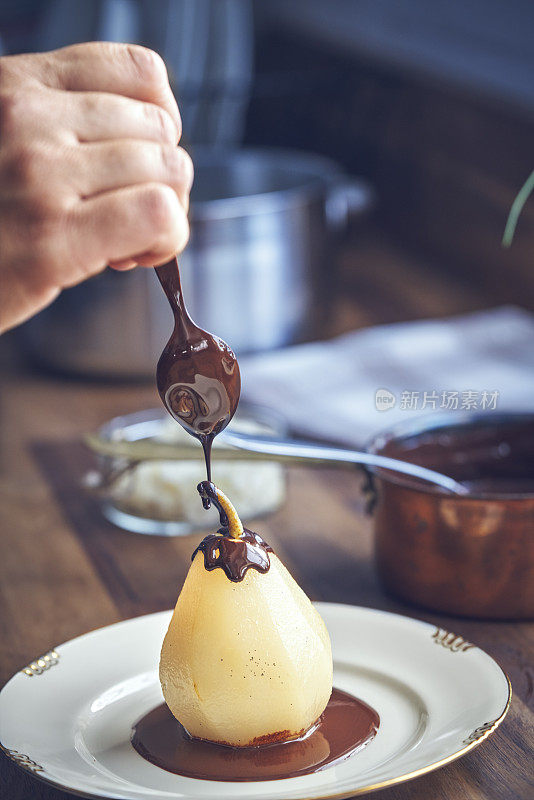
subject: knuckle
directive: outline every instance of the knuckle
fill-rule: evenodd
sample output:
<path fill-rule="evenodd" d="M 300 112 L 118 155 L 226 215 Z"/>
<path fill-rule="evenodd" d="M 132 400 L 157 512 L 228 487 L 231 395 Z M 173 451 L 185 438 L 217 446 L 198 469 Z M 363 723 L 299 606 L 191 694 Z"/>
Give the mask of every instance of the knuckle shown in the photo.
<path fill-rule="evenodd" d="M 173 143 L 177 142 L 177 127 L 170 114 L 162 108 L 153 104 L 146 103 L 145 106 L 145 112 L 150 124 L 154 125 L 157 131 L 159 138 L 166 142 Z"/>
<path fill-rule="evenodd" d="M 159 54 L 148 48 L 138 45 L 126 45 L 126 51 L 138 77 L 142 82 L 152 86 L 158 87 L 163 83 L 167 83 L 167 72 L 164 61 Z"/>
<path fill-rule="evenodd" d="M 175 148 L 175 153 L 179 166 L 179 181 L 189 190 L 192 186 L 194 175 L 194 168 L 192 160 L 189 154 L 182 148 Z"/>
<path fill-rule="evenodd" d="M 159 151 L 161 160 L 163 167 L 163 173 L 173 184 L 178 181 L 181 173 L 181 163 L 177 152 L 177 148 L 170 145 L 159 145 Z"/>
<path fill-rule="evenodd" d="M 145 190 L 144 197 L 145 212 L 147 215 L 147 219 L 156 236 L 166 236 L 172 231 L 176 224 L 176 220 L 179 204 L 176 196 L 173 190 L 168 186 L 161 184 L 157 184 Z"/>
<path fill-rule="evenodd" d="M 164 166 L 165 171 L 174 185 L 184 186 L 188 191 L 191 185 L 193 176 L 193 165 L 190 157 L 183 149 L 175 146 L 165 145 L 161 145 L 161 156 Z"/>

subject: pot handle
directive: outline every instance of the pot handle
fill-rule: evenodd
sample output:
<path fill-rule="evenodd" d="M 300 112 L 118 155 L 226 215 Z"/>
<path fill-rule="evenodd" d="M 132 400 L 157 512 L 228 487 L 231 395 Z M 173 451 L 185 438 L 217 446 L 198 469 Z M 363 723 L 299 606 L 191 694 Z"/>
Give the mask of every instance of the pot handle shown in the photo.
<path fill-rule="evenodd" d="M 375 203 L 376 198 L 374 190 L 365 179 L 356 177 L 346 177 L 334 185 L 327 194 L 325 210 L 328 227 L 335 233 L 341 233 L 346 229 L 351 221 L 369 211 Z"/>

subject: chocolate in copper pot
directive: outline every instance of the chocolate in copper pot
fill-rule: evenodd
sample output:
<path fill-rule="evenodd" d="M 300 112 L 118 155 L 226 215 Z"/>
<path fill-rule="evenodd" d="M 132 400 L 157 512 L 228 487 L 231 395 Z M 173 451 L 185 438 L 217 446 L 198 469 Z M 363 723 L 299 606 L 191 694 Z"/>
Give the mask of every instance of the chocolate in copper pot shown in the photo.
<path fill-rule="evenodd" d="M 161 355 L 157 367 L 157 385 L 160 396 L 169 413 L 190 433 L 201 441 L 204 451 L 208 480 L 211 480 L 211 447 L 214 437 L 226 427 L 236 411 L 240 394 L 240 375 L 237 360 L 232 350 L 223 340 L 199 328 L 190 318 L 184 302 L 177 260 L 175 259 L 155 270 L 172 309 L 175 324 L 173 332 Z"/>
<path fill-rule="evenodd" d="M 380 453 L 402 460 L 436 469 L 464 484 L 471 495 L 512 497 L 523 494 L 534 494 L 534 424 L 520 415 L 501 421 L 490 413 L 487 419 L 481 418 L 470 424 L 460 423 L 422 431 L 387 441 Z M 410 476 L 401 478 L 402 483 L 418 486 L 425 484 Z"/>

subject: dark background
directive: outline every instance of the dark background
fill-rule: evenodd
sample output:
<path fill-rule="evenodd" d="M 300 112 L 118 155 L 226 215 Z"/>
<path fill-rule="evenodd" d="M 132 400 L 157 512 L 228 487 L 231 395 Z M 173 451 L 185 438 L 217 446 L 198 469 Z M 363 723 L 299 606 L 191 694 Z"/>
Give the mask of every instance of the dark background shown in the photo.
<path fill-rule="evenodd" d="M 308 4 L 309 19 L 306 25 L 295 8 L 283 14 L 285 4 L 277 3 L 257 36 L 255 91 L 247 118 L 246 139 L 255 143 L 306 147 L 341 160 L 350 171 L 368 177 L 376 187 L 380 202 L 377 215 L 380 224 L 392 239 L 427 256 L 428 266 L 472 284 L 492 302 L 534 306 L 534 201 L 525 207 L 510 250 L 500 247 L 503 229 L 512 200 L 534 166 L 534 58 L 531 44 L 534 31 L 534 3 L 471 0 L 441 4 L 406 0 L 400 3 L 325 2 Z M 336 9 L 336 25 L 329 24 L 329 15 Z M 306 11 L 306 3 L 296 3 L 298 11 Z"/>
<path fill-rule="evenodd" d="M 430 3 L 425 0 L 255 0 L 1 0 L 0 27 L 4 52 L 46 49 L 88 39 L 136 40 L 156 48 L 166 59 L 183 114 L 186 145 L 203 142 L 293 147 L 328 154 L 353 173 L 368 177 L 377 189 L 378 203 L 375 222 L 388 239 L 426 259 L 427 267 L 478 290 L 487 305 L 509 302 L 534 307 L 534 272 L 531 265 L 534 240 L 534 201 L 524 208 L 511 250 L 502 250 L 501 239 L 508 212 L 515 195 L 534 167 L 534 4 L 529 0 L 450 0 L 446 3 Z M 213 66 L 200 74 L 194 69 L 195 51 L 209 40 Z"/>

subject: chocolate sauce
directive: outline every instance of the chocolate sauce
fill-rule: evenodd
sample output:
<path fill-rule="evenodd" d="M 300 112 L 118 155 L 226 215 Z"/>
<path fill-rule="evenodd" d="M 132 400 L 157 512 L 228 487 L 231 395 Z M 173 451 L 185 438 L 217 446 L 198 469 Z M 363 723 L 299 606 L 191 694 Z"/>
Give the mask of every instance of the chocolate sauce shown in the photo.
<path fill-rule="evenodd" d="M 380 722 L 379 715 L 367 704 L 347 693 L 334 688 L 328 704 L 317 724 L 309 733 L 297 740 L 254 747 L 229 747 L 191 738 L 180 723 L 175 719 L 166 705 L 161 705 L 147 714 L 133 727 L 132 745 L 139 754 L 152 763 L 170 772 L 199 779 L 222 781 L 263 781 L 300 776 L 320 771 L 345 759 L 364 747 L 376 735 Z"/>
<path fill-rule="evenodd" d="M 390 440 L 379 452 L 389 456 L 431 468 L 450 476 L 462 483 L 469 489 L 469 495 L 475 497 L 509 497 L 534 494 L 534 422 L 532 418 L 517 415 L 513 417 L 487 415 L 488 419 L 479 419 L 471 423 L 445 426 Z M 415 478 L 403 478 L 395 477 L 395 481 L 417 486 L 424 485 Z"/>
<path fill-rule="evenodd" d="M 252 568 L 261 573 L 266 573 L 270 567 L 269 553 L 273 550 L 259 535 L 245 528 L 239 539 L 229 538 L 222 527 L 218 533 L 206 536 L 195 550 L 192 556 L 192 560 L 198 552 L 202 552 L 204 556 L 204 565 L 206 570 L 211 571 L 217 568 L 223 569 L 229 580 L 233 582 L 238 582 L 242 581 L 248 569 Z"/>
<path fill-rule="evenodd" d="M 169 413 L 191 434 L 200 440 L 204 451 L 208 480 L 211 480 L 211 448 L 214 436 L 225 428 L 235 414 L 240 394 L 240 373 L 236 357 L 228 345 L 219 338 L 199 328 L 190 318 L 184 302 L 177 260 L 156 268 L 156 272 L 172 309 L 175 323 L 173 332 L 161 355 L 157 367 L 157 385 L 160 396 Z"/>
<path fill-rule="evenodd" d="M 203 553 L 205 570 L 211 571 L 217 568 L 223 569 L 228 579 L 234 582 L 240 582 L 244 577 L 248 569 L 252 568 L 262 573 L 266 573 L 270 567 L 269 552 L 273 552 L 271 547 L 264 541 L 260 535 L 245 528 L 238 539 L 229 537 L 228 521 L 225 512 L 218 499 L 216 488 L 210 481 L 203 481 L 197 487 L 205 509 L 208 509 L 212 503 L 216 506 L 219 512 L 221 527 L 216 534 L 206 536 L 192 554 L 192 560 L 199 551 Z"/>
<path fill-rule="evenodd" d="M 204 509 L 208 510 L 213 502 L 219 512 L 220 522 L 221 526 L 228 528 L 228 520 L 225 512 L 220 502 L 217 494 L 217 490 L 214 484 L 209 480 L 200 482 L 197 486 L 197 490 L 200 495 Z"/>

